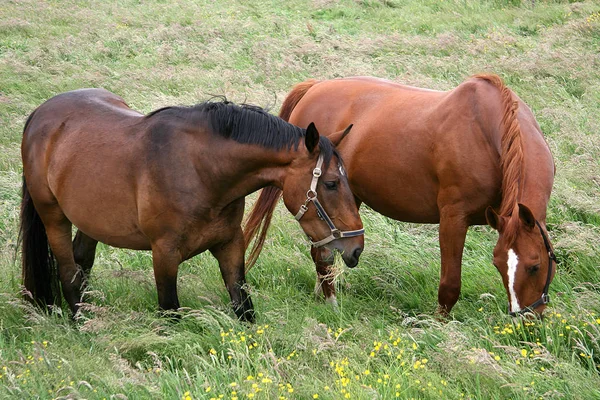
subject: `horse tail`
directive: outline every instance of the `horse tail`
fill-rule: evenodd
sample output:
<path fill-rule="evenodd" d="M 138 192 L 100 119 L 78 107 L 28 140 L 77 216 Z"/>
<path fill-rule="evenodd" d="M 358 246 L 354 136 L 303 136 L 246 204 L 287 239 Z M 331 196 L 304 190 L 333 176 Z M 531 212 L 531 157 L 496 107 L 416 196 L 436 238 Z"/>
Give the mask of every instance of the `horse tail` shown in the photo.
<path fill-rule="evenodd" d="M 517 117 L 519 106 L 519 102 L 509 88 L 505 86 L 500 77 L 496 75 L 476 75 L 475 78 L 483 79 L 495 86 L 500 91 L 502 106 L 502 117 L 501 124 L 503 128 L 501 136 L 501 155 L 500 159 L 502 174 L 502 199 L 500 207 L 500 215 L 510 216 L 518 202 L 524 183 L 524 158 L 521 128 Z"/>
<path fill-rule="evenodd" d="M 282 194 L 282 190 L 274 186 L 263 188 L 258 199 L 254 205 L 245 223 L 244 232 L 246 251 L 254 239 L 254 244 L 250 254 L 246 262 L 246 272 L 254 266 L 263 247 L 266 239 L 267 232 L 271 222 L 273 213 L 278 201 Z"/>
<path fill-rule="evenodd" d="M 58 282 L 57 263 L 49 246 L 45 228 L 41 219 L 35 207 L 27 186 L 24 175 L 23 177 L 21 210 L 20 215 L 20 226 L 18 242 L 22 244 L 22 275 L 25 298 L 42 306 L 52 305 L 60 301 L 60 292 L 58 288 Z M 24 126 L 26 130 L 32 118 L 33 112 Z"/>
<path fill-rule="evenodd" d="M 284 101 L 280 110 L 279 117 L 288 122 L 291 114 L 296 106 L 306 93 L 311 88 L 320 81 L 314 79 L 310 79 L 295 85 Z"/>

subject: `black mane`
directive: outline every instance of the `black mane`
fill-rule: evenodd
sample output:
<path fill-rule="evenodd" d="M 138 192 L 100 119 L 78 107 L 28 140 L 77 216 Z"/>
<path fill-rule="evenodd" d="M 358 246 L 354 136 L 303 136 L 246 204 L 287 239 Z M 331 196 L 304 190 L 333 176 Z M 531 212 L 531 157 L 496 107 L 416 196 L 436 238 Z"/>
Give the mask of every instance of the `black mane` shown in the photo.
<path fill-rule="evenodd" d="M 273 150 L 291 149 L 292 145 L 296 151 L 300 143 L 306 135 L 306 130 L 293 125 L 257 106 L 251 105 L 237 105 L 226 100 L 220 101 L 209 101 L 189 107 L 166 107 L 151 112 L 145 118 L 150 118 L 154 116 L 171 116 L 177 118 L 182 118 L 193 123 L 207 123 L 213 132 L 222 136 L 244 144 L 255 144 Z M 321 134 L 319 144 L 326 168 L 334 154 L 341 160 L 332 143 Z"/>

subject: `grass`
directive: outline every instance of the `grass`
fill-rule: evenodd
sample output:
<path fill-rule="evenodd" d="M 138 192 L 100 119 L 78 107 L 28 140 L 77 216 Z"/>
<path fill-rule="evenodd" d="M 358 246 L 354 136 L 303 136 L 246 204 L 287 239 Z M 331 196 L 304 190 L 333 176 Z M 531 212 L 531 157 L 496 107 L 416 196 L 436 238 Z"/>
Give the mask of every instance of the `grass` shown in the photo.
<path fill-rule="evenodd" d="M 406 0 L 192 1 L 130 0 L 117 2 L 6 0 L 0 10 L 0 305 L 0 398 L 172 398 L 294 398 L 301 399 L 446 398 L 461 399 L 600 398 L 600 162 L 600 62 L 600 6 L 595 2 L 492 0 L 478 2 L 459 0 L 418 1 Z M 360 267 L 350 270 L 339 268 L 337 313 L 313 295 L 315 276 L 303 234 L 285 210 L 278 210 L 267 246 L 248 278 L 258 318 L 254 326 L 236 322 L 215 261 L 205 253 L 180 267 L 179 292 L 185 311 L 177 324 L 158 316 L 149 253 L 119 250 L 100 245 L 83 318 L 74 324 L 61 310 L 47 316 L 20 300 L 19 256 L 16 247 L 21 178 L 20 139 L 25 118 L 38 104 L 58 93 L 82 87 L 104 87 L 122 96 L 132 107 L 144 113 L 165 105 L 193 104 L 216 94 L 277 109 L 292 85 L 304 79 L 359 75 L 373 75 L 423 87 L 451 89 L 471 74 L 495 71 L 531 106 L 553 152 L 558 170 L 548 213 L 549 230 L 561 263 L 551 289 L 552 302 L 545 321 L 527 321 L 506 317 L 506 294 L 490 260 L 497 234 L 485 227 L 471 227 L 465 246 L 462 295 L 448 322 L 434 319 L 439 268 L 436 226 L 395 223 L 365 208 L 361 213 L 368 233 Z"/>

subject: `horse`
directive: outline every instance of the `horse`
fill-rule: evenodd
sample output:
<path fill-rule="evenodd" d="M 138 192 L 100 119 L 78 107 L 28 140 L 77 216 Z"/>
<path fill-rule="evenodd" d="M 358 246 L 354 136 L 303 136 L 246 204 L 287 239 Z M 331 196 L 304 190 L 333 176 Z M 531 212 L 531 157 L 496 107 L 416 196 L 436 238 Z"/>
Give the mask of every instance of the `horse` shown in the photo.
<path fill-rule="evenodd" d="M 33 303 L 45 306 L 61 303 L 60 287 L 73 315 L 77 314 L 83 291 L 92 267 L 98 242 L 121 248 L 151 251 L 159 308 L 165 312 L 178 309 L 177 276 L 179 263 L 207 250 L 216 258 L 236 316 L 243 321 L 255 321 L 254 309 L 246 288 L 244 255 L 245 245 L 241 225 L 247 195 L 271 184 L 283 191 L 284 203 L 294 213 L 305 205 L 307 188 L 313 198 L 319 197 L 340 228 L 355 232 L 352 237 L 334 237 L 323 246 L 342 252 L 345 263 L 354 267 L 363 248 L 362 223 L 334 142 L 320 134 L 313 123 L 305 129 L 294 126 L 256 106 L 240 105 L 216 99 L 190 107 L 165 107 L 144 115 L 131 109 L 121 97 L 103 89 L 82 89 L 57 95 L 39 106 L 26 121 L 22 142 L 23 176 L 21 213 L 22 273 L 24 292 Z M 305 233 L 313 238 L 323 238 L 332 233 L 312 207 L 299 222 Z M 72 225 L 78 229 L 72 243 Z M 322 180 L 314 182 L 317 168 Z M 335 188 L 328 187 L 329 182 L 335 182 Z"/>
<path fill-rule="evenodd" d="M 379 213 L 396 220 L 416 223 L 439 224 L 439 243 L 441 254 L 441 272 L 438 293 L 438 314 L 446 317 L 458 300 L 461 288 L 461 262 L 468 226 L 488 224 L 498 232 L 498 240 L 493 251 L 493 263 L 501 275 L 508 297 L 510 314 L 541 314 L 549 301 L 548 290 L 556 270 L 556 261 L 546 228 L 546 212 L 555 174 L 553 156 L 529 107 L 495 75 L 475 75 L 448 92 L 413 87 L 371 77 L 354 77 L 320 81 L 310 80 L 297 84 L 286 97 L 279 114 L 281 118 L 301 127 L 313 121 L 326 130 L 332 131 L 351 122 L 355 125 L 352 134 L 339 143 L 338 149 L 344 159 L 350 185 L 358 206 L 363 202 Z M 335 304 L 335 290 L 330 272 L 330 257 L 324 248 L 311 250 L 324 296 Z M 280 191 L 276 188 L 264 188 L 255 205 L 264 209 L 274 206 Z"/>

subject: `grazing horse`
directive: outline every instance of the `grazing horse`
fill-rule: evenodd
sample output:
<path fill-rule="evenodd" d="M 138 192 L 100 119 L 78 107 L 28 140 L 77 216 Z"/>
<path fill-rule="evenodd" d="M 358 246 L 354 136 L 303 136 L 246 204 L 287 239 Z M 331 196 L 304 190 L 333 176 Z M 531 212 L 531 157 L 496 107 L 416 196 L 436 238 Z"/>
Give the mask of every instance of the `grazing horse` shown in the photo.
<path fill-rule="evenodd" d="M 461 260 L 468 226 L 487 223 L 499 232 L 499 238 L 493 252 L 493 263 L 500 273 L 508 296 L 510 313 L 542 312 L 548 300 L 548 288 L 555 272 L 556 262 L 546 231 L 546 210 L 554 179 L 555 167 L 550 150 L 530 109 L 496 75 L 478 75 L 445 92 L 411 87 L 380 79 L 361 77 L 321 81 L 309 80 L 296 85 L 288 95 L 281 108 L 280 117 L 301 127 L 313 121 L 324 130 L 333 131 L 350 123 L 355 124 L 352 133 L 337 147 L 344 159 L 352 191 L 359 205 L 363 202 L 383 215 L 400 221 L 439 224 L 439 241 L 441 253 L 441 276 L 438 294 L 439 312 L 446 315 L 457 302 L 461 287 Z M 335 294 L 330 271 L 330 256 L 325 249 L 311 249 L 325 296 L 335 302 Z M 263 208 L 274 207 L 278 188 L 264 188 L 256 206 Z"/>
<path fill-rule="evenodd" d="M 23 279 L 26 292 L 34 302 L 45 305 L 60 304 L 58 281 L 73 314 L 77 313 L 85 279 L 93 265 L 97 241 L 116 247 L 151 251 L 159 305 L 165 311 L 179 308 L 176 284 L 179 263 L 208 249 L 217 260 L 236 314 L 241 320 L 254 320 L 253 304 L 245 289 L 244 240 L 241 226 L 244 210 L 245 196 L 270 184 L 282 190 L 286 206 L 295 214 L 305 203 L 307 190 L 312 187 L 312 195 L 320 198 L 329 213 L 338 217 L 338 227 L 359 232 L 350 238 L 330 240 L 325 247 L 340 250 L 348 266 L 355 266 L 363 246 L 362 223 L 345 175 L 341 174 L 342 161 L 330 140 L 320 135 L 312 123 L 305 129 L 296 127 L 256 107 L 235 105 L 226 101 L 205 103 L 190 107 L 166 107 L 144 115 L 129 108 L 123 99 L 103 89 L 84 89 L 61 94 L 48 100 L 32 113 L 26 123 L 22 139 L 23 193 L 21 211 L 21 231 L 23 246 Z M 313 210 L 299 221 L 305 233 L 314 238 L 324 238 L 332 232 Z M 336 191 L 321 184 L 312 186 L 316 168 L 325 181 L 337 181 Z M 79 229 L 72 243 L 72 224 Z"/>

